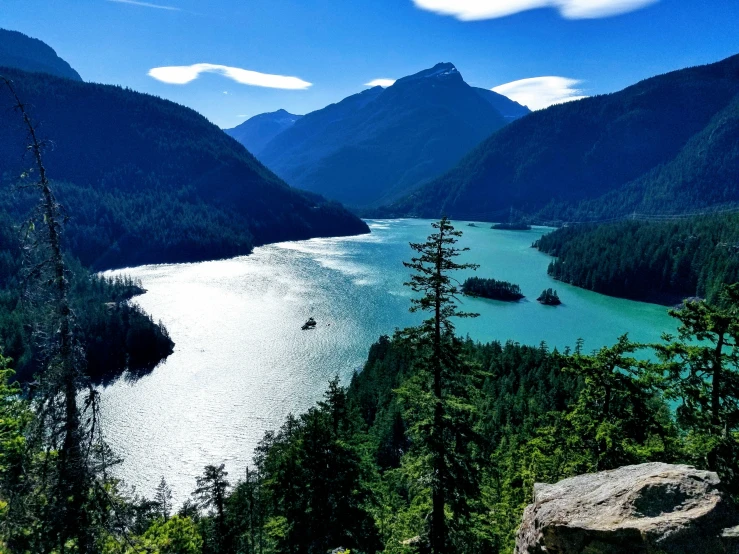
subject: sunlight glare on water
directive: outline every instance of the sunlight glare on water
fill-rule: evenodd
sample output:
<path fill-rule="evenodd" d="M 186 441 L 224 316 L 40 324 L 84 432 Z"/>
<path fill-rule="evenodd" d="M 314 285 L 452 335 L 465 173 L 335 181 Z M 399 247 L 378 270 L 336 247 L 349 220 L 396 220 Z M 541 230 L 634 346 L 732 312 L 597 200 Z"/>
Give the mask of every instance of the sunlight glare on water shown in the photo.
<path fill-rule="evenodd" d="M 339 375 L 345 384 L 362 366 L 370 346 L 381 335 L 415 323 L 420 317 L 408 312 L 410 292 L 403 284 L 409 272 L 401 263 L 412 255 L 408 242 L 421 242 L 432 230 L 427 220 L 370 220 L 371 234 L 356 237 L 317 239 L 258 247 L 251 256 L 203 263 L 147 266 L 106 273 L 125 274 L 140 279 L 148 292 L 134 300 L 166 326 L 176 344 L 174 354 L 152 372 L 135 381 L 124 377 L 102 389 L 103 421 L 108 442 L 124 461 L 116 471 L 141 494 L 151 496 L 162 475 L 169 482 L 177 502 L 186 500 L 205 464 L 226 463 L 232 483 L 241 477 L 263 432 L 278 428 L 288 413 L 300 414 L 320 398 L 331 376 Z M 662 332 L 675 329 L 664 307 L 607 297 L 559 283 L 545 274 L 550 258 L 529 246 L 547 230 L 497 231 L 484 224 L 469 228 L 465 222 L 456 224 L 464 233 L 460 245 L 472 249 L 461 259 L 482 265 L 475 274 L 518 283 L 527 298 L 517 304 L 466 298 L 463 309 L 481 313 L 480 317 L 457 322 L 458 332 L 479 341 L 508 340 L 537 345 L 543 340 L 551 347 L 573 346 L 579 336 L 585 339 L 586 350 L 610 344 L 627 331 L 634 340 L 656 341 Z M 557 307 L 540 306 L 534 299 L 547 287 L 557 288 L 564 305 Z M 319 323 L 314 331 L 301 331 L 301 325 L 311 316 Z"/>

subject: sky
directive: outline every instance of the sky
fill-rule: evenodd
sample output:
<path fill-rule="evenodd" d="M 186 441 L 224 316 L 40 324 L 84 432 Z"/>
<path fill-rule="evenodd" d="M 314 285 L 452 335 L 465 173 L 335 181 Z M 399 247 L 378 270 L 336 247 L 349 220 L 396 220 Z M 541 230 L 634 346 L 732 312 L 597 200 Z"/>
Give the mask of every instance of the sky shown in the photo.
<path fill-rule="evenodd" d="M 307 113 L 360 91 L 375 82 L 387 86 L 393 80 L 443 62 L 453 62 L 469 85 L 494 89 L 536 109 L 564 100 L 616 91 L 645 78 L 676 69 L 717 61 L 739 52 L 739 0 L 142 0 L 0 0 L 0 27 L 19 31 L 47 42 L 88 81 L 117 85 L 160 96 L 193 108 L 221 127 L 233 127 L 253 115 L 282 108 L 297 114 Z"/>

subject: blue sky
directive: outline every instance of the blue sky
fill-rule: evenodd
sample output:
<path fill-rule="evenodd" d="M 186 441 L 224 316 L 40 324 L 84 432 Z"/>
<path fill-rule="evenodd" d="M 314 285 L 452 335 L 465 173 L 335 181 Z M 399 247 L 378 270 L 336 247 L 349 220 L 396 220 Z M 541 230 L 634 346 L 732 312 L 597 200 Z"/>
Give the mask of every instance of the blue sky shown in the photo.
<path fill-rule="evenodd" d="M 194 108 L 219 126 L 232 127 L 253 114 L 284 108 L 294 113 L 306 113 L 359 91 L 372 79 L 401 77 L 445 60 L 454 63 L 469 84 L 489 88 L 524 79 L 556 76 L 574 81 L 527 81 L 526 99 L 569 85 L 563 94 L 590 95 L 615 91 L 648 76 L 683 67 L 715 61 L 739 53 L 739 1 L 733 0 L 187 0 L 0 0 L 0 27 L 20 31 L 46 41 L 88 81 L 115 84 L 161 96 Z M 164 83 L 148 74 L 153 68 L 190 66 L 207 63 L 188 70 L 158 70 L 165 80 L 186 80 L 207 69 L 185 84 Z M 243 72 L 239 69 L 297 79 L 283 80 Z M 254 86 L 242 82 L 254 82 L 289 88 Z"/>

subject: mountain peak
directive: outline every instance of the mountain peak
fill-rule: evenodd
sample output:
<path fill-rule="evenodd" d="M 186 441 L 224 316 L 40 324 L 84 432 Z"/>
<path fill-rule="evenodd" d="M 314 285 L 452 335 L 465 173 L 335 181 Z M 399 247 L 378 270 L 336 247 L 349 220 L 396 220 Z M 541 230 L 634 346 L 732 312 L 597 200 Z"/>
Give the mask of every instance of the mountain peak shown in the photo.
<path fill-rule="evenodd" d="M 454 80 L 462 82 L 463 78 L 455 66 L 449 62 L 441 62 L 428 69 L 423 70 L 415 74 L 401 78 L 396 82 L 398 83 L 414 81 L 423 79 L 446 80 Z"/>

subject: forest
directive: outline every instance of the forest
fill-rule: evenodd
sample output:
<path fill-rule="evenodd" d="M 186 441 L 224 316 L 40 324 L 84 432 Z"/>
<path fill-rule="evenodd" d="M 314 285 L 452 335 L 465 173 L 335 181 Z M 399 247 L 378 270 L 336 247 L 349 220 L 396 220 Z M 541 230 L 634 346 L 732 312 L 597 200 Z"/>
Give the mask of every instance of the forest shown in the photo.
<path fill-rule="evenodd" d="M 246 149 L 198 113 L 173 102 L 119 87 L 82 82 L 2 67 L 0 74 L 11 80 L 38 127 L 39 140 L 51 146 L 45 150 L 45 162 L 57 196 L 64 207 L 74 206 L 64 233 L 65 245 L 85 266 L 97 270 L 153 263 L 199 261 L 247 254 L 258 244 L 323 236 L 337 236 L 369 232 L 366 224 L 339 205 L 320 196 L 293 189 L 260 164 Z M 26 154 L 26 132 L 20 118 L 8 117 L 8 123 L 0 128 L 0 206 L 19 224 L 36 201 L 25 185 L 35 179 L 33 163 Z M 0 93 L 0 108 L 12 115 L 14 102 L 4 88 Z"/>
<path fill-rule="evenodd" d="M 506 301 L 516 301 L 524 298 L 519 286 L 505 281 L 501 281 L 487 278 L 472 277 L 466 279 L 462 284 L 461 289 L 464 294 L 471 296 L 477 296 L 492 299 Z"/>
<path fill-rule="evenodd" d="M 444 215 L 454 218 L 499 221 L 514 209 L 543 222 L 592 221 L 639 212 L 651 214 L 675 214 L 739 203 L 739 147 L 735 139 L 739 124 L 739 55 L 712 64 L 684 69 L 649 78 L 617 92 L 553 106 L 528 115 L 495 132 L 464 157 L 457 166 L 404 198 L 377 212 L 377 216 L 414 216 L 435 218 Z"/>
<path fill-rule="evenodd" d="M 406 264 L 410 272 L 411 308 L 428 316 L 420 325 L 381 337 L 371 348 L 366 363 L 346 387 L 332 379 L 323 399 L 302 415 L 288 417 L 280 429 L 265 434 L 244 477 L 233 480 L 218 459 L 193 483 L 192 499 L 175 508 L 165 475 L 151 500 L 134 495 L 108 473 L 116 458 L 86 418 L 87 404 L 76 405 L 76 394 L 58 396 L 62 411 L 43 412 L 44 392 L 62 385 L 75 373 L 40 374 L 41 386 L 32 403 L 11 380 L 10 360 L 3 358 L 0 385 L 0 541 L 12 552 L 195 553 L 322 553 L 329 551 L 364 553 L 511 553 L 522 510 L 531 497 L 533 484 L 645 461 L 682 462 L 717 471 L 735 499 L 739 493 L 739 363 L 731 351 L 739 336 L 739 285 L 723 286 L 715 301 L 689 300 L 669 312 L 679 323 L 678 333 L 655 344 L 635 344 L 625 334 L 613 345 L 589 352 L 581 341 L 564 350 L 507 343 L 480 344 L 456 335 L 453 320 L 477 315 L 458 310 L 455 271 L 475 268 L 473 264 L 457 264 L 459 231 L 442 218 L 424 243 L 411 243 L 414 255 Z M 48 316 L 64 322 L 64 295 L 53 294 Z M 52 353 L 52 367 L 67 368 L 63 341 Z"/>
<path fill-rule="evenodd" d="M 574 225 L 561 228 L 540 238 L 534 245 L 541 251 L 556 257 L 550 264 L 548 272 L 558 280 L 608 295 L 667 304 L 678 304 L 683 298 L 698 297 L 714 302 L 718 299 L 723 286 L 739 281 L 739 214 L 732 213 L 719 215 L 688 218 L 671 221 L 626 221 L 597 225 Z"/>
<path fill-rule="evenodd" d="M 127 301 L 144 292 L 139 283 L 121 277 L 113 279 L 91 274 L 77 259 L 70 255 L 66 259 L 69 275 L 71 303 L 75 313 L 80 339 L 86 352 L 86 372 L 95 382 L 119 376 L 128 369 L 135 376 L 152 369 L 172 352 L 174 344 L 163 325 L 156 322 L 138 306 Z M 3 354 L 14 360 L 15 378 L 25 382 L 31 381 L 35 373 L 42 370 L 43 357 L 36 346 L 35 324 L 43 315 L 43 301 L 38 299 L 38 289 L 33 277 L 34 262 L 28 256 L 28 250 L 38 238 L 37 233 L 26 228 L 24 232 L 7 217 L 0 214 L 0 342 Z"/>

